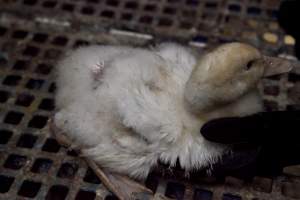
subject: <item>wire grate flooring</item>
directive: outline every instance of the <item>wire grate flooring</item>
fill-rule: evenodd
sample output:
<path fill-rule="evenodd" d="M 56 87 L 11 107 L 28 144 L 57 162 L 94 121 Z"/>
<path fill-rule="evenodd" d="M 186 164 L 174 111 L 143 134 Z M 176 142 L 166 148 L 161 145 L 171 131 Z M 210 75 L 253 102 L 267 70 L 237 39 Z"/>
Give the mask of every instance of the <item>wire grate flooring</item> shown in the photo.
<path fill-rule="evenodd" d="M 47 121 L 54 110 L 54 67 L 57 60 L 66 50 L 89 44 L 127 44 L 141 46 L 149 46 L 164 41 L 176 41 L 201 51 L 219 44 L 236 40 L 251 43 L 270 55 L 277 55 L 295 60 L 293 53 L 294 39 L 282 31 L 276 21 L 280 1 L 272 0 L 200 0 L 143 0 L 137 1 L 123 0 L 4 0 L 0 2 L 0 195 L 0 199 L 83 199 L 87 200 L 98 199 L 112 200 L 117 198 L 106 190 L 94 173 L 78 156 L 74 151 L 63 148 L 50 136 Z M 268 199 L 287 199 L 300 198 L 299 190 L 300 186 L 300 178 L 283 175 L 277 178 L 255 177 L 250 184 L 234 177 L 227 177 L 222 181 L 215 182 L 204 177 L 195 183 L 189 181 L 172 175 L 167 171 L 152 173 L 145 182 L 146 186 L 158 193 L 177 199 L 211 200 Z M 287 75 L 264 80 L 262 91 L 264 95 L 264 102 L 267 110 L 294 110 L 300 108 L 300 70 L 297 69 Z M 140 200 L 148 197 L 139 197 Z"/>

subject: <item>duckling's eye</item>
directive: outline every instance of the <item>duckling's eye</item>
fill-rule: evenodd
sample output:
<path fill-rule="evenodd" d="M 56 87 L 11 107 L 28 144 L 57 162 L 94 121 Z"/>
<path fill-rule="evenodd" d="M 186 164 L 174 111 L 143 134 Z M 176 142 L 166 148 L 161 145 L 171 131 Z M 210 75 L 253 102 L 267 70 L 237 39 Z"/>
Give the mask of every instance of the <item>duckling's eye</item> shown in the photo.
<path fill-rule="evenodd" d="M 247 70 L 251 69 L 252 65 L 253 67 L 254 61 L 255 60 L 252 60 L 248 62 L 246 66 L 246 70 Z"/>

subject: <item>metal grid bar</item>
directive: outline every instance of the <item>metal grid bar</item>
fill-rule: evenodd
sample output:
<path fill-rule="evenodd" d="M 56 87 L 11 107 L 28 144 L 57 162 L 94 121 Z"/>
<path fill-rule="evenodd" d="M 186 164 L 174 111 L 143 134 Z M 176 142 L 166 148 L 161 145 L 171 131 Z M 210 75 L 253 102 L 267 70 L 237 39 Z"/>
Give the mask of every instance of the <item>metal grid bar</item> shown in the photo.
<path fill-rule="evenodd" d="M 63 148 L 50 136 L 46 122 L 54 109 L 53 94 L 55 90 L 53 67 L 58 58 L 67 50 L 81 45 L 94 44 L 126 44 L 144 46 L 171 39 L 188 45 L 200 51 L 224 42 L 237 40 L 251 43 L 269 54 L 284 56 L 292 59 L 294 40 L 279 28 L 276 19 L 277 9 L 280 1 L 270 0 L 245 0 L 241 1 L 231 0 L 157 0 L 141 1 L 119 0 L 62 0 L 5 0 L 0 3 L 0 141 L 0 199 L 114 199 L 84 162 L 71 151 Z M 171 176 L 167 171 L 152 173 L 144 183 L 155 192 L 179 199 L 284 199 L 300 198 L 300 184 L 298 178 L 284 175 L 275 179 L 257 177 L 249 184 L 233 177 L 227 177 L 224 181 L 211 184 L 207 177 L 201 177 L 194 183 L 182 178 L 174 172 Z M 266 108 L 270 110 L 300 109 L 300 69 L 290 74 L 265 80 L 262 87 Z"/>

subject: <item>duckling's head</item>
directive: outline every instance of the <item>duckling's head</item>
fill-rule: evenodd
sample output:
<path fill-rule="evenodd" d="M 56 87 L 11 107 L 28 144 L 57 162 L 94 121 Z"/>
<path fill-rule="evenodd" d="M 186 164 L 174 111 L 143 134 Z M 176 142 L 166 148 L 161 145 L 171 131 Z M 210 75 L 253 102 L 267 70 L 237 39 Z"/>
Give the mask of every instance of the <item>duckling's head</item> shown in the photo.
<path fill-rule="evenodd" d="M 231 103 L 237 100 L 249 92 L 256 88 L 259 81 L 263 77 L 287 72 L 291 70 L 291 64 L 283 59 L 264 56 L 259 50 L 250 45 L 236 42 L 222 45 L 200 58 L 191 75 L 187 83 L 185 90 L 185 100 L 190 109 L 195 112 L 199 112 L 208 111 L 217 107 Z"/>

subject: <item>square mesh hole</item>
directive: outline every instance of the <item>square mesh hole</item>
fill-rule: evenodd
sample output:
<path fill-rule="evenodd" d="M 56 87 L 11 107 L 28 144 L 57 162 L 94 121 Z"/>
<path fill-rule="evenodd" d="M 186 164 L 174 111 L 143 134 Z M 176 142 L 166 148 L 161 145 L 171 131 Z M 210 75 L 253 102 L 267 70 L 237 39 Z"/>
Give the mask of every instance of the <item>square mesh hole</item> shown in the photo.
<path fill-rule="evenodd" d="M 190 6 L 197 6 L 199 4 L 199 0 L 186 0 L 186 4 Z"/>
<path fill-rule="evenodd" d="M 171 26 L 172 24 L 172 20 L 168 18 L 160 18 L 158 22 L 159 27 L 160 26 L 164 26 L 162 27 L 167 26 Z"/>
<path fill-rule="evenodd" d="M 123 13 L 122 16 L 122 20 L 124 20 L 128 21 L 132 19 L 133 17 L 133 15 L 129 13 Z"/>
<path fill-rule="evenodd" d="M 205 8 L 208 9 L 216 9 L 218 4 L 217 2 L 206 2 L 205 4 Z"/>
<path fill-rule="evenodd" d="M 95 184 L 100 184 L 101 182 L 100 180 L 96 175 L 91 168 L 88 168 L 86 172 L 85 176 L 83 180 L 86 182 L 92 183 Z"/>
<path fill-rule="evenodd" d="M 25 197 L 34 198 L 38 193 L 41 187 L 41 183 L 39 182 L 32 181 L 28 180 L 25 180 L 22 184 L 19 191 L 18 190 L 18 195 L 21 196 Z"/>
<path fill-rule="evenodd" d="M 52 42 L 52 44 L 59 46 L 64 46 L 68 43 L 68 39 L 64 36 L 58 36 L 54 38 Z"/>
<path fill-rule="evenodd" d="M 17 143 L 17 147 L 28 148 L 33 148 L 34 145 L 37 140 L 38 137 L 31 134 L 30 134 L 24 133 L 26 134 L 22 134 L 19 139 Z"/>
<path fill-rule="evenodd" d="M 241 200 L 243 199 L 239 196 L 230 194 L 223 194 L 223 196 L 222 200 Z"/>
<path fill-rule="evenodd" d="M 192 28 L 192 23 L 185 21 L 184 21 L 180 23 L 180 28 L 184 29 L 188 29 Z"/>
<path fill-rule="evenodd" d="M 176 9 L 175 9 L 171 7 L 165 7 L 163 10 L 163 11 L 165 14 L 174 15 L 176 13 Z"/>
<path fill-rule="evenodd" d="M 23 113 L 14 111 L 9 111 L 11 112 L 8 112 L 4 120 L 5 123 L 13 124 L 16 125 L 20 123 L 24 115 Z"/>
<path fill-rule="evenodd" d="M 241 200 L 243 199 L 239 196 L 231 194 L 223 194 L 223 196 L 222 200 Z"/>
<path fill-rule="evenodd" d="M 54 110 L 55 104 L 54 105 L 54 100 L 49 98 L 46 98 L 42 100 L 39 106 L 39 109 L 41 109 L 45 110 L 50 111 Z"/>
<path fill-rule="evenodd" d="M 109 10 L 103 10 L 105 11 L 101 12 L 101 16 L 104 17 L 109 18 L 113 18 L 115 14 L 113 11 Z"/>
<path fill-rule="evenodd" d="M 42 89 L 41 88 L 44 82 L 44 80 L 40 79 L 30 79 L 26 84 L 26 88 L 36 90 Z"/>
<path fill-rule="evenodd" d="M 3 129 L 1 130 L 0 131 L 0 144 L 7 144 L 11 137 L 12 137 L 13 133 L 14 132 L 7 130 Z"/>
<path fill-rule="evenodd" d="M 34 57 L 38 55 L 40 50 L 38 47 L 32 46 L 27 46 L 23 52 L 23 55 L 28 56 Z"/>
<path fill-rule="evenodd" d="M 43 151 L 51 152 L 53 153 L 57 153 L 59 151 L 60 147 L 59 143 L 54 139 L 52 138 L 48 138 L 42 148 Z"/>
<path fill-rule="evenodd" d="M 152 23 L 153 19 L 151 16 L 142 16 L 139 21 L 142 23 L 148 24 Z"/>
<path fill-rule="evenodd" d="M 125 4 L 125 8 L 134 10 L 137 9 L 138 5 L 139 4 L 135 1 L 130 1 Z"/>
<path fill-rule="evenodd" d="M 25 60 L 17 60 L 13 67 L 14 70 L 26 70 L 29 66 L 29 62 Z"/>
<path fill-rule="evenodd" d="M 300 74 L 290 73 L 289 73 L 288 77 L 288 81 L 295 83 L 300 81 Z"/>
<path fill-rule="evenodd" d="M 28 127 L 29 127 L 41 129 L 47 124 L 48 118 L 49 117 L 38 115 L 34 116 L 33 117 L 30 121 L 29 120 Z"/>
<path fill-rule="evenodd" d="M 11 154 L 6 160 L 4 164 L 4 167 L 7 168 L 15 170 L 18 170 L 22 168 L 26 163 L 27 157 L 25 156 L 23 156 L 15 154 Z"/>
<path fill-rule="evenodd" d="M 31 104 L 34 100 L 34 96 L 30 94 L 26 93 L 21 93 L 23 94 L 18 95 L 17 99 L 15 103 L 17 105 L 23 106 L 26 107 L 30 106 Z"/>
<path fill-rule="evenodd" d="M 80 190 L 77 194 L 75 200 L 94 200 L 96 196 L 95 192 L 90 191 Z"/>
<path fill-rule="evenodd" d="M 7 28 L 3 27 L 0 26 L 0 36 L 2 36 L 7 32 Z"/>
<path fill-rule="evenodd" d="M 28 32 L 23 30 L 16 30 L 18 31 L 14 31 L 12 35 L 13 38 L 20 39 L 24 39 L 28 34 Z"/>
<path fill-rule="evenodd" d="M 169 182 L 167 185 L 165 195 L 170 198 L 174 198 L 180 200 L 182 200 L 184 196 L 185 188 L 186 187 L 182 184 L 174 182 Z"/>
<path fill-rule="evenodd" d="M 120 3 L 119 0 L 107 0 L 106 3 L 106 5 L 117 7 L 119 4 Z"/>
<path fill-rule="evenodd" d="M 33 6 L 34 5 L 37 3 L 37 0 L 24 0 L 23 3 L 25 5 Z"/>
<path fill-rule="evenodd" d="M 43 2 L 42 6 L 46 8 L 54 8 L 56 6 L 57 2 L 55 1 L 47 1 Z"/>
<path fill-rule="evenodd" d="M 70 12 L 73 12 L 75 8 L 76 7 L 72 4 L 64 3 L 62 6 L 62 10 Z"/>
<path fill-rule="evenodd" d="M 87 15 L 91 15 L 95 13 L 95 11 L 93 7 L 92 7 L 86 6 L 88 7 L 84 7 L 81 9 L 81 13 Z"/>
<path fill-rule="evenodd" d="M 22 78 L 21 77 L 21 76 L 14 75 L 10 75 L 6 77 L 3 82 L 4 85 L 13 86 L 19 85 L 18 84 Z"/>
<path fill-rule="evenodd" d="M 96 4 L 99 3 L 100 0 L 87 0 L 88 3 L 92 3 Z"/>
<path fill-rule="evenodd" d="M 0 182 L 1 184 L 0 189 L 0 193 L 5 193 L 9 191 L 11 186 L 13 183 L 15 178 L 13 177 L 2 175 L 0 175 Z"/>
<path fill-rule="evenodd" d="M 1 54 L 0 55 L 0 70 L 7 68 L 8 66 L 7 67 L 8 61 L 8 57 L 4 54 L 5 55 Z"/>
<path fill-rule="evenodd" d="M 63 163 L 58 171 L 57 176 L 61 178 L 68 178 L 70 179 L 74 178 L 75 175 L 79 167 L 78 164 L 74 163 Z"/>
<path fill-rule="evenodd" d="M 109 195 L 105 197 L 105 200 L 117 200 L 119 199 L 115 196 L 113 195 Z"/>
<path fill-rule="evenodd" d="M 247 13 L 250 15 L 254 15 L 254 16 L 262 14 L 261 13 L 261 9 L 257 7 L 250 7 L 247 9 Z"/>
<path fill-rule="evenodd" d="M 266 79 L 272 80 L 277 80 L 278 81 L 283 77 L 279 75 L 272 75 L 274 76 L 266 77 Z"/>
<path fill-rule="evenodd" d="M 48 173 L 48 172 L 50 169 L 53 163 L 53 161 L 49 159 L 45 158 L 40 158 L 36 159 L 31 169 L 32 172 L 37 173 Z"/>
<path fill-rule="evenodd" d="M 71 149 L 67 151 L 67 154 L 70 156 L 77 157 L 78 155 L 78 153 L 74 150 Z"/>
<path fill-rule="evenodd" d="M 44 33 L 38 33 L 34 34 L 34 35 L 32 40 L 39 43 L 45 43 L 47 41 L 48 37 L 48 35 Z"/>
<path fill-rule="evenodd" d="M 211 191 L 200 189 L 196 189 L 194 193 L 194 195 L 193 200 L 212 200 L 213 193 Z"/>
<path fill-rule="evenodd" d="M 228 7 L 229 10 L 233 12 L 240 12 L 241 10 L 241 9 L 240 5 L 236 4 L 230 4 Z"/>
<path fill-rule="evenodd" d="M 0 103 L 5 103 L 9 98 L 10 97 L 10 93 L 6 91 L 0 90 Z"/>
<path fill-rule="evenodd" d="M 48 200 L 62 200 L 66 199 L 67 195 L 69 191 L 69 188 L 63 185 L 53 185 L 49 190 L 47 194 L 45 199 Z"/>
<path fill-rule="evenodd" d="M 149 4 L 145 6 L 144 9 L 145 11 L 149 11 L 153 12 L 158 8 L 156 6 L 152 4 Z"/>
<path fill-rule="evenodd" d="M 0 54 L 0 69 L 3 68 L 5 68 L 7 65 L 8 60 L 7 59 L 5 56 L 1 56 Z"/>

